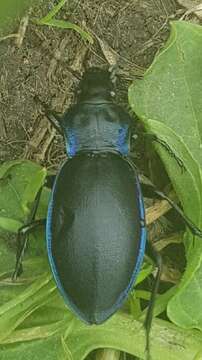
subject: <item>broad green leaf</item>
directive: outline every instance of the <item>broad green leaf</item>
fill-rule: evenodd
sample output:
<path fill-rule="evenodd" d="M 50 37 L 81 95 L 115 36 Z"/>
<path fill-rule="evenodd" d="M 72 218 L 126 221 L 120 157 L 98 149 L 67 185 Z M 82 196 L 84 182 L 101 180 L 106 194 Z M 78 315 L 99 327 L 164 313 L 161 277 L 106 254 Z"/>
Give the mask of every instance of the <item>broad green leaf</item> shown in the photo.
<path fill-rule="evenodd" d="M 174 286 L 164 293 L 160 295 L 157 295 L 157 297 L 155 303 L 154 312 L 154 316 L 157 316 L 165 311 L 167 307 L 167 305 L 170 299 L 176 294 L 177 288 L 178 287 Z M 139 319 L 143 320 L 145 319 L 148 308 L 146 308 L 142 313 L 140 318 Z M 139 294 L 139 291 L 138 292 Z M 141 296 L 141 293 L 140 294 Z M 146 299 L 146 296 L 145 297 Z"/>
<path fill-rule="evenodd" d="M 25 213 L 29 213 L 29 209 L 39 190 L 44 184 L 45 179 L 47 174 L 46 170 L 43 168 L 42 168 L 38 171 L 36 171 L 32 179 L 28 183 L 26 187 L 25 188 L 22 199 L 22 206 L 24 210 Z"/>
<path fill-rule="evenodd" d="M 11 346 L 2 346 L 2 350 L 0 348 L 1 360 L 36 360 L 40 359 L 47 360 L 64 360 L 57 355 L 61 352 L 61 336 L 53 336 L 51 337 L 43 338 L 40 340 L 35 341 L 35 340 L 31 341 L 23 342 L 16 343 Z M 39 330 L 37 327 L 36 331 Z M 31 329 L 30 332 L 34 330 Z"/>
<path fill-rule="evenodd" d="M 129 100 L 133 110 L 143 122 L 148 133 L 155 134 L 169 145 L 173 152 L 184 164 L 186 170 L 182 171 L 174 157 L 170 156 L 166 150 L 160 145 L 155 146 L 161 158 L 185 212 L 197 226 L 202 227 L 202 179 L 201 175 L 202 159 L 202 103 L 201 99 L 202 87 L 202 73 L 201 69 L 202 59 L 202 27 L 185 22 L 180 21 L 171 23 L 171 35 L 165 47 L 155 59 L 153 63 L 145 75 L 144 79 L 136 81 L 129 89 Z M 202 329 L 202 277 L 202 239 L 193 236 L 187 231 L 184 240 L 186 249 L 187 263 L 186 270 L 177 291 L 168 304 L 168 315 L 171 320 L 182 327 Z"/>
<path fill-rule="evenodd" d="M 0 228 L 3 230 L 10 232 L 17 233 L 18 229 L 23 225 L 23 223 L 14 219 L 11 219 L 7 217 L 0 216 Z"/>
<path fill-rule="evenodd" d="M 15 354 L 15 359 L 23 359 L 20 350 L 26 353 L 29 360 L 41 358 L 41 343 L 43 342 L 44 346 L 43 348 L 47 346 L 47 351 L 44 355 L 44 359 L 61 359 L 81 360 L 85 359 L 88 354 L 95 349 L 100 348 L 111 348 L 118 349 L 139 357 L 145 360 L 145 356 L 144 328 L 142 323 L 135 320 L 130 316 L 121 312 L 118 313 L 102 325 L 87 325 L 75 318 L 69 316 L 65 316 L 67 310 L 64 306 L 64 319 L 59 314 L 59 320 L 56 316 L 53 323 L 45 324 L 39 324 L 30 328 L 28 318 L 24 328 L 22 323 L 21 328 L 16 330 L 0 343 L 1 359 L 13 360 L 13 349 Z M 186 360 L 195 359 L 201 350 L 201 344 L 202 336 L 196 331 L 180 330 L 175 326 L 161 320 L 155 320 L 151 336 L 152 350 L 152 358 L 159 360 L 163 358 L 166 360 L 177 360 L 181 358 Z M 51 294 L 46 294 L 51 301 L 57 304 L 56 298 Z M 51 358 L 49 344 L 56 344 L 52 349 L 52 356 Z M 31 316 L 33 317 L 41 309 L 37 309 Z M 36 299 L 32 301 L 32 306 L 34 306 Z M 45 306 L 44 313 L 47 311 Z"/>
<path fill-rule="evenodd" d="M 129 315 L 122 313 L 118 313 L 102 325 L 98 326 L 94 325 L 89 327 L 80 322 L 76 322 L 66 341 L 68 348 L 73 360 L 83 360 L 89 352 L 97 348 L 112 348 L 126 352 L 139 357 L 141 359 L 146 359 L 144 336 L 144 328 L 143 324 L 135 320 Z M 201 350 L 201 335 L 196 331 L 179 330 L 177 327 L 172 325 L 167 322 L 155 319 L 151 336 L 151 358 L 157 360 L 163 359 L 168 360 L 191 359 L 195 359 L 196 354 Z M 78 339 L 78 333 L 79 335 L 79 342 Z"/>
<path fill-rule="evenodd" d="M 30 161 L 24 161 L 14 161 L 6 163 L 0 166 L 0 216 L 1 220 L 0 225 L 5 230 L 12 231 L 16 231 L 17 223 L 14 221 L 24 222 L 30 210 L 30 208 L 35 198 L 38 191 L 43 184 L 46 174 L 46 170 L 39 165 Z M 4 223 L 2 218 L 5 218 Z M 10 222 L 10 229 L 9 226 L 9 220 Z"/>
<path fill-rule="evenodd" d="M 16 328 L 35 310 L 40 307 L 46 302 L 49 300 L 49 296 L 55 291 L 55 286 L 51 280 L 50 282 L 50 275 L 45 274 L 40 279 L 35 282 L 17 297 L 6 303 L 0 307 L 0 343 L 4 339 Z"/>
<path fill-rule="evenodd" d="M 37 211 L 36 217 L 40 219 L 41 218 L 46 218 L 47 214 L 48 205 L 50 196 L 51 190 L 45 187 L 44 187 L 41 194 L 40 200 L 39 207 Z"/>

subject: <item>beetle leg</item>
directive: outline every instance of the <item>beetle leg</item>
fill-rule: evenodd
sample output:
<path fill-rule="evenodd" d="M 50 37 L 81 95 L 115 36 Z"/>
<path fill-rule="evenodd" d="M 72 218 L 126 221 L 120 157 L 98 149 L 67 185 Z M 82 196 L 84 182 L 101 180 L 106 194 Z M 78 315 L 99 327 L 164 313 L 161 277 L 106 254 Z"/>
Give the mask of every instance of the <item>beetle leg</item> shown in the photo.
<path fill-rule="evenodd" d="M 47 118 L 51 124 L 56 130 L 56 131 L 62 135 L 63 135 L 63 133 L 61 129 L 60 122 L 61 119 L 57 113 L 53 111 L 47 110 L 45 110 L 45 114 Z"/>
<path fill-rule="evenodd" d="M 155 189 L 156 188 L 152 185 L 141 183 L 141 188 L 144 196 L 147 197 L 154 197 L 154 198 L 166 200 L 178 214 L 185 225 L 189 228 L 192 233 L 192 234 L 197 236 L 202 237 L 202 230 L 201 230 L 187 217 L 179 206 L 167 196 L 162 192 Z"/>
<path fill-rule="evenodd" d="M 28 219 L 27 224 L 32 223 L 30 222 L 34 221 L 36 214 L 39 204 L 42 191 L 43 187 L 43 185 L 39 190 L 34 201 L 34 203 L 32 209 L 32 210 Z"/>
<path fill-rule="evenodd" d="M 19 277 L 23 271 L 22 266 L 22 260 L 27 246 L 28 238 L 29 233 L 30 233 L 37 227 L 45 224 L 46 220 L 47 219 L 39 219 L 41 220 L 36 220 L 28 224 L 23 226 L 18 230 L 17 243 L 17 249 L 16 262 L 15 269 L 13 273 L 12 278 L 13 281 L 17 279 L 18 275 Z"/>
<path fill-rule="evenodd" d="M 50 189 L 52 189 L 55 181 L 56 175 L 48 175 L 46 178 L 45 183 L 44 185 Z"/>
<path fill-rule="evenodd" d="M 41 100 L 37 95 L 35 95 L 34 100 L 41 105 L 44 111 L 45 115 L 51 124 L 57 131 L 58 132 L 62 135 L 63 133 L 61 129 L 60 120 L 61 122 L 61 117 L 55 111 L 51 111 L 48 107 L 47 104 L 42 101 Z"/>
<path fill-rule="evenodd" d="M 17 241 L 17 247 L 16 262 L 15 269 L 13 273 L 12 278 L 14 280 L 16 280 L 18 276 L 20 276 L 23 271 L 22 264 L 22 260 L 27 246 L 28 238 L 29 233 L 30 233 L 37 227 L 45 224 L 46 220 L 47 219 L 43 219 L 35 220 L 36 213 L 39 205 L 41 194 L 43 187 L 41 187 L 38 192 L 35 199 L 33 207 L 31 213 L 27 222 L 28 223 L 24 225 L 18 230 Z M 45 183 L 44 185 L 49 188 L 52 188 L 55 180 L 55 175 L 48 175 L 46 178 Z"/>
<path fill-rule="evenodd" d="M 14 273 L 13 272 L 12 279 L 14 280 L 21 274 L 23 270 L 22 267 L 22 260 L 27 244 L 28 237 L 27 237 L 29 232 L 34 228 L 35 228 L 37 223 L 39 224 L 40 220 L 34 220 L 35 218 L 39 203 L 41 195 L 42 190 L 42 186 L 38 192 L 35 199 L 32 209 L 32 210 L 26 224 L 21 227 L 18 231 L 17 240 L 17 244 L 16 263 Z"/>
<path fill-rule="evenodd" d="M 156 142 L 165 148 L 165 149 L 169 154 L 172 158 L 173 157 L 181 169 L 183 171 L 187 170 L 186 169 L 185 165 L 182 159 L 178 156 L 176 154 L 170 146 L 165 140 L 158 138 L 158 136 L 154 134 L 148 133 L 143 134 L 151 141 L 154 142 L 152 141 Z"/>
<path fill-rule="evenodd" d="M 144 325 L 146 333 L 146 347 L 147 359 L 149 360 L 150 358 L 150 332 L 152 323 L 154 307 L 155 303 L 156 295 L 158 291 L 161 273 L 162 271 L 162 258 L 159 252 L 157 252 L 149 241 L 147 243 L 146 251 L 148 254 L 153 260 L 157 266 L 158 269 L 155 278 L 151 294 L 151 296 L 145 320 Z"/>

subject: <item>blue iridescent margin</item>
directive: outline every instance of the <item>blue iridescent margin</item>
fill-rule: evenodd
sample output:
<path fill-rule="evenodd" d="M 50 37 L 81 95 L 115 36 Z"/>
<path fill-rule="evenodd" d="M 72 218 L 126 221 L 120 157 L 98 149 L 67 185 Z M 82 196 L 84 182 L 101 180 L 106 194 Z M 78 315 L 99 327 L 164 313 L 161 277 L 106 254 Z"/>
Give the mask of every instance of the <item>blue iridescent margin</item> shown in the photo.
<path fill-rule="evenodd" d="M 77 139 L 74 130 L 70 128 L 69 127 L 65 133 L 66 147 L 66 151 L 68 156 L 73 157 L 76 153 L 78 149 Z"/>
<path fill-rule="evenodd" d="M 128 126 L 124 126 L 119 129 L 119 134 L 118 136 L 117 143 L 116 143 L 118 151 L 123 155 L 128 155 L 129 149 L 129 148 L 128 144 L 126 140 L 128 133 Z"/>

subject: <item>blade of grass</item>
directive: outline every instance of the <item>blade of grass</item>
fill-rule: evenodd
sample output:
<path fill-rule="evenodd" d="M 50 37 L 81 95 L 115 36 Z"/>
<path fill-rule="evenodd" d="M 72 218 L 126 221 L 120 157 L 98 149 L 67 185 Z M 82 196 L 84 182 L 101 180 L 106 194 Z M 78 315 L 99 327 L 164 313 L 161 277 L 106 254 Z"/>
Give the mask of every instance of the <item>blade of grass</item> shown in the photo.
<path fill-rule="evenodd" d="M 87 32 L 82 29 L 77 25 L 67 21 L 54 19 L 50 19 L 50 20 L 45 22 L 40 20 L 39 19 L 40 23 L 37 21 L 38 24 L 42 25 L 46 25 L 60 28 L 65 29 L 70 29 L 74 30 L 79 33 L 84 40 L 88 40 L 91 44 L 93 43 L 93 39 L 91 35 Z"/>
<path fill-rule="evenodd" d="M 58 4 L 54 6 L 46 16 L 39 20 L 39 22 L 43 23 L 42 24 L 50 21 L 59 11 L 64 5 L 67 1 L 68 0 L 61 0 Z"/>
<path fill-rule="evenodd" d="M 67 1 L 68 0 L 62 0 L 55 6 L 54 6 L 52 10 L 44 17 L 40 19 L 36 19 L 35 22 L 39 25 L 44 25 L 56 27 L 64 29 L 70 29 L 74 30 L 80 34 L 83 39 L 88 41 L 92 44 L 93 43 L 93 39 L 92 35 L 82 29 L 77 25 L 67 21 L 62 20 L 54 19 L 54 17 L 59 11 L 62 7 Z"/>

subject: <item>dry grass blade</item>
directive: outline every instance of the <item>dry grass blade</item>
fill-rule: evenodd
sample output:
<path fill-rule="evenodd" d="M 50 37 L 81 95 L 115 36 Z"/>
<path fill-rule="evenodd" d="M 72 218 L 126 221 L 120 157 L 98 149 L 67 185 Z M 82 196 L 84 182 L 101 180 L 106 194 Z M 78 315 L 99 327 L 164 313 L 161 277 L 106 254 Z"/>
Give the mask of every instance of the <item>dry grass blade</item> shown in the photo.
<path fill-rule="evenodd" d="M 21 19 L 19 29 L 17 33 L 14 33 L 6 35 L 0 38 L 0 42 L 11 38 L 15 38 L 16 39 L 15 42 L 17 47 L 20 48 L 23 42 L 23 41 L 26 31 L 28 24 L 29 18 L 28 14 Z"/>
<path fill-rule="evenodd" d="M 112 66 L 117 64 L 119 56 L 107 43 L 106 41 L 102 40 L 96 35 L 96 37 L 97 39 L 104 56 L 108 63 L 108 64 Z"/>
<path fill-rule="evenodd" d="M 52 129 L 50 136 L 47 137 L 43 143 L 42 147 L 41 152 L 36 155 L 36 161 L 37 161 L 41 162 L 45 160 L 45 158 L 47 151 L 51 144 L 54 139 L 56 132 L 56 130 L 54 129 Z"/>
<path fill-rule="evenodd" d="M 183 235 L 180 231 L 179 233 L 175 233 L 165 238 L 163 238 L 155 242 L 154 241 L 154 246 L 157 251 L 159 252 L 169 245 L 172 244 L 178 244 L 182 243 Z"/>
<path fill-rule="evenodd" d="M 183 15 L 181 18 L 182 21 L 186 17 L 191 14 L 195 14 L 199 19 L 202 19 L 202 4 L 201 0 L 199 1 L 195 1 L 191 0 L 193 1 L 178 1 L 182 6 L 187 8 L 187 10 Z"/>
<path fill-rule="evenodd" d="M 39 149 L 43 140 L 47 134 L 48 130 L 48 128 L 44 123 L 44 119 L 41 119 L 40 123 L 38 125 L 34 130 L 34 133 L 32 137 L 28 143 L 27 143 L 25 151 L 23 157 L 24 158 L 28 159 L 33 158 L 33 154 L 37 152 Z"/>
<path fill-rule="evenodd" d="M 146 210 L 146 224 L 149 225 L 155 221 L 166 213 L 171 209 L 171 205 L 165 200 L 159 200 L 161 201 L 156 201 L 154 205 L 153 205 L 147 209 Z"/>
<path fill-rule="evenodd" d="M 19 49 L 22 45 L 25 35 L 29 20 L 29 16 L 27 15 L 25 16 L 21 19 L 19 28 L 18 33 L 16 39 L 16 44 Z"/>
<path fill-rule="evenodd" d="M 64 37 L 61 41 L 59 46 L 55 51 L 53 55 L 53 57 L 50 63 L 50 65 L 47 72 L 47 76 L 50 82 L 54 76 L 57 66 L 57 62 L 61 60 L 63 56 L 68 43 L 68 41 L 67 37 Z"/>
<path fill-rule="evenodd" d="M 0 42 L 1 42 L 8 39 L 13 38 L 17 38 L 18 37 L 18 33 L 12 33 L 14 34 L 9 34 L 0 38 Z"/>

